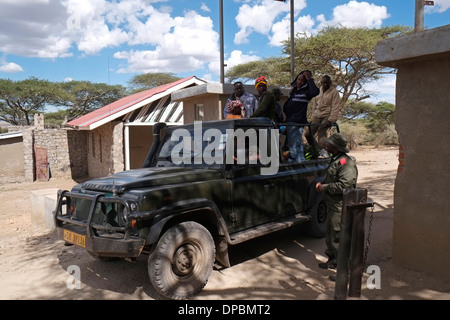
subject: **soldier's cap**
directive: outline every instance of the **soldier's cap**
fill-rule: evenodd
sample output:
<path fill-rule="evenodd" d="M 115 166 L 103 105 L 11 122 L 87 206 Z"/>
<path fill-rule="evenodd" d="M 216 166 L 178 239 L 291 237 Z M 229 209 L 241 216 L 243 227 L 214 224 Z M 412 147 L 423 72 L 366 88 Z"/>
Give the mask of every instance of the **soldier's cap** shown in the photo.
<path fill-rule="evenodd" d="M 345 153 L 348 153 L 349 151 L 346 147 L 348 141 L 347 137 L 340 133 L 335 133 L 325 140 L 327 141 L 326 142 L 336 147 L 338 151 Z"/>

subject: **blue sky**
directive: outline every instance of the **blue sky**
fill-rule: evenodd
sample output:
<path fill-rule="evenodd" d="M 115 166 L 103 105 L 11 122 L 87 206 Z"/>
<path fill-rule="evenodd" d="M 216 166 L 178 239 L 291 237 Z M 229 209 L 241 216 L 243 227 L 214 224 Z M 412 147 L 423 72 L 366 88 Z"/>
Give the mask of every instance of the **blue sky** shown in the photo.
<path fill-rule="evenodd" d="M 22 80 L 32 76 L 53 81 L 82 80 L 125 85 L 135 75 L 148 72 L 170 72 L 182 77 L 194 75 L 209 81 L 219 81 L 220 65 L 219 0 L 129 0 L 125 1 L 107 0 L 0 0 L 0 79 Z M 290 25 L 289 0 L 285 3 L 271 0 L 223 0 L 224 12 L 224 23 L 225 63 L 230 67 L 240 63 L 272 56 L 282 56 L 280 41 L 288 38 Z M 379 27 L 399 24 L 414 27 L 415 0 L 369 0 L 365 1 L 347 0 L 293 0 L 295 5 L 295 32 L 303 32 L 309 35 L 328 25 L 340 25 L 352 27 Z M 426 28 L 433 28 L 450 24 L 450 0 L 434 0 L 435 6 L 426 6 L 424 22 Z M 390 77 L 376 84 L 369 85 L 373 101 L 382 100 L 393 102 L 395 77 Z"/>

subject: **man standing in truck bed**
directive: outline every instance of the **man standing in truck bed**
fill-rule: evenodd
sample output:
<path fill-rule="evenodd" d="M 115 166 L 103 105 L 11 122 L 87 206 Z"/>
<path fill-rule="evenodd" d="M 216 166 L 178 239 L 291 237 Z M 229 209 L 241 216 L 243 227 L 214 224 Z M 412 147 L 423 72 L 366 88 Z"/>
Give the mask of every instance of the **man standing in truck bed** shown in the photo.
<path fill-rule="evenodd" d="M 311 100 L 313 98 L 319 94 L 319 89 L 314 82 L 311 71 L 305 70 L 298 74 L 294 81 L 291 84 L 293 88 L 290 93 L 288 98 L 283 107 L 284 112 L 286 116 L 285 123 L 290 123 L 307 124 L 307 112 L 308 104 Z M 288 163 L 298 163 L 305 160 L 302 142 L 303 130 L 303 126 L 287 125 L 286 128 L 287 141 L 289 149 L 289 156 Z"/>
<path fill-rule="evenodd" d="M 318 136 L 318 142 L 320 149 L 320 157 L 328 157 L 325 148 L 325 140 L 328 135 L 328 131 L 332 125 L 337 121 L 339 115 L 340 99 L 339 92 L 328 75 L 324 75 L 321 80 L 320 94 L 313 99 L 313 114 L 310 123 L 316 125 L 320 124 L 324 126 L 311 126 L 312 136 L 313 140 L 316 132 Z M 314 144 L 312 143 L 310 134 L 306 131 L 305 135 L 310 145 Z"/>

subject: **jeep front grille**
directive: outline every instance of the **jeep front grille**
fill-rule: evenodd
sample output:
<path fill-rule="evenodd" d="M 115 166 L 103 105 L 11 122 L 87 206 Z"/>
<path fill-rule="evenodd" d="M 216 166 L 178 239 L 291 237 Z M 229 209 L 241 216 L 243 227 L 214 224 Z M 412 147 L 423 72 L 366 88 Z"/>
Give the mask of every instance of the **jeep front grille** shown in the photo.
<path fill-rule="evenodd" d="M 130 211 L 128 203 L 123 199 L 105 194 L 92 195 L 79 193 L 74 193 L 67 191 L 60 191 L 58 195 L 58 203 L 55 218 L 57 227 L 70 227 L 72 225 L 82 226 L 86 228 L 86 235 L 90 236 L 115 237 L 127 238 L 127 218 Z"/>

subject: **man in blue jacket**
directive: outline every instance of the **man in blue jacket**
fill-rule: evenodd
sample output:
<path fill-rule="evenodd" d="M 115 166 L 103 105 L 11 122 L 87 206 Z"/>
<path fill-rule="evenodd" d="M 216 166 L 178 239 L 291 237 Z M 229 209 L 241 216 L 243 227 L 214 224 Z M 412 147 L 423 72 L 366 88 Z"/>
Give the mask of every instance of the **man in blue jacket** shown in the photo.
<path fill-rule="evenodd" d="M 290 93 L 288 99 L 285 103 L 283 109 L 286 116 L 286 123 L 307 124 L 307 113 L 308 103 L 316 96 L 320 93 L 320 90 L 315 83 L 310 70 L 304 70 L 299 73 L 295 79 L 291 84 L 293 88 Z M 288 163 L 298 163 L 305 160 L 302 142 L 303 126 L 298 126 L 286 125 L 286 131 L 287 141 L 289 149 L 289 156 Z"/>

